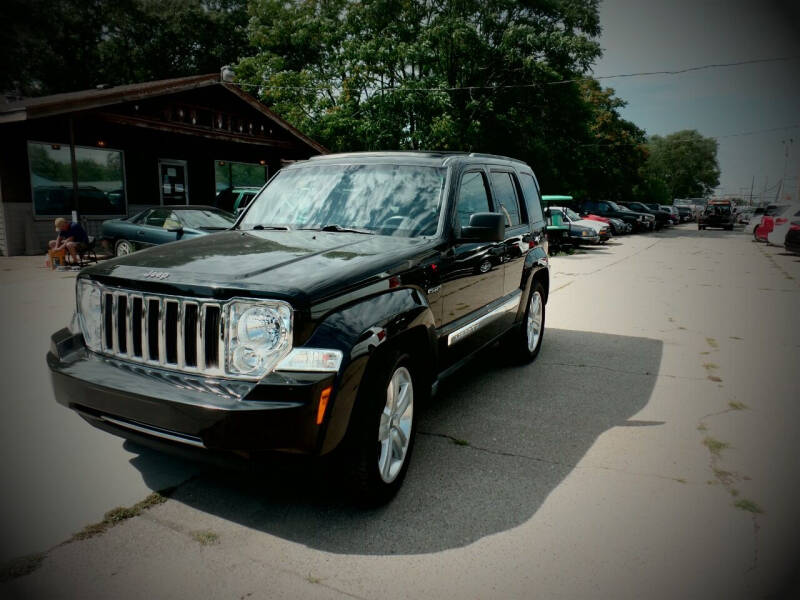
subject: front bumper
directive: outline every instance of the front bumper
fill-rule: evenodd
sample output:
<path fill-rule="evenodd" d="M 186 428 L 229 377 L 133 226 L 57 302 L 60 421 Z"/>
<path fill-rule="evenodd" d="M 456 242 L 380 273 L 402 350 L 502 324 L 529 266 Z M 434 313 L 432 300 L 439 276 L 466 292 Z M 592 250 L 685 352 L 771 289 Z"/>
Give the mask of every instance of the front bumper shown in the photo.
<path fill-rule="evenodd" d="M 323 448 L 327 431 L 327 419 L 316 425 L 320 393 L 328 386 L 333 386 L 329 407 L 336 403 L 336 373 L 274 373 L 257 382 L 248 382 L 192 376 L 96 355 L 86 349 L 81 336 L 63 329 L 53 334 L 47 359 L 57 402 L 76 411 L 96 426 L 133 439 L 149 438 L 164 443 L 247 455 L 274 451 L 305 454 L 319 454 Z"/>

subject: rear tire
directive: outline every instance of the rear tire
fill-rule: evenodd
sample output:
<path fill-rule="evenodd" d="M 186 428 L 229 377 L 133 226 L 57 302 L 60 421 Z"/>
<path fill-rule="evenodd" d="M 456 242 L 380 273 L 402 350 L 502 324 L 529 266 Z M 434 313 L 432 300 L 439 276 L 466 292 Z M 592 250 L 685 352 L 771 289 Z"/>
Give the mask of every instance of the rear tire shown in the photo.
<path fill-rule="evenodd" d="M 133 244 L 127 240 L 121 239 L 116 242 L 115 247 L 115 256 L 119 257 L 128 255 L 134 252 Z"/>
<path fill-rule="evenodd" d="M 520 364 L 525 364 L 534 361 L 538 355 L 542 344 L 545 331 L 545 297 L 544 288 L 541 282 L 533 280 L 522 322 L 510 332 L 505 342 L 506 350 L 514 361 Z"/>

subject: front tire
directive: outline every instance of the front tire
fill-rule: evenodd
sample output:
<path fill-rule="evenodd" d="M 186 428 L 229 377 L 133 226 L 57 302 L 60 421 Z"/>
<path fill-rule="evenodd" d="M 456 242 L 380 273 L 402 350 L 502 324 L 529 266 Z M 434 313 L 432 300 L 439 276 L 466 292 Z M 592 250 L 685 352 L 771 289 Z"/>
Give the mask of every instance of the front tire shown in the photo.
<path fill-rule="evenodd" d="M 393 498 L 401 486 L 407 472 L 414 444 L 416 430 L 415 415 L 415 388 L 419 388 L 420 380 L 410 356 L 404 353 L 393 353 L 388 358 L 376 357 L 377 362 L 371 365 L 365 376 L 365 382 L 357 408 L 360 412 L 352 416 L 355 420 L 351 449 L 348 457 L 355 500 L 360 504 L 371 506 L 384 504 Z M 421 390 L 417 390 L 417 396 L 421 396 Z"/>

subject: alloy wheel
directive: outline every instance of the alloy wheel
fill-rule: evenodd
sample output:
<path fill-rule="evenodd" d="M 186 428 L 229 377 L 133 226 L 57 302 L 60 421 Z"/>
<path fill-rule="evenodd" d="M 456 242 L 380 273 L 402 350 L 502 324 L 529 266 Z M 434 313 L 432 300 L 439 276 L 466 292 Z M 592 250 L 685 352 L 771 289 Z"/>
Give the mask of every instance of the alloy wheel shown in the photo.
<path fill-rule="evenodd" d="M 380 452 L 378 460 L 378 469 L 382 480 L 386 483 L 392 483 L 397 477 L 405 462 L 408 451 L 413 419 L 413 381 L 410 373 L 406 367 L 400 366 L 393 372 L 386 389 L 386 402 L 380 417 L 378 436 L 380 447 Z"/>
<path fill-rule="evenodd" d="M 533 352 L 536 348 L 540 340 L 542 327 L 543 305 L 541 295 L 537 289 L 531 295 L 530 305 L 529 305 L 526 328 L 528 351 Z"/>

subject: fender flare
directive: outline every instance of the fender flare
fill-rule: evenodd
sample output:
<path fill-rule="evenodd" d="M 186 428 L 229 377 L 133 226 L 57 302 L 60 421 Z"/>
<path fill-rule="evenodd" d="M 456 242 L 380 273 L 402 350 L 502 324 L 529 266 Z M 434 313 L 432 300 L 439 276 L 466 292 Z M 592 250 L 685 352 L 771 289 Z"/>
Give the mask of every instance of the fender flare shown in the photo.
<path fill-rule="evenodd" d="M 370 358 L 380 348 L 391 344 L 409 332 L 426 335 L 429 352 L 436 353 L 434 315 L 424 296 L 414 288 L 403 288 L 381 294 L 350 305 L 327 316 L 303 345 L 310 347 L 337 349 L 343 352 L 342 365 L 336 379 L 336 389 L 318 446 L 319 454 L 326 454 L 338 446 L 346 434 L 361 383 L 365 375 Z"/>

